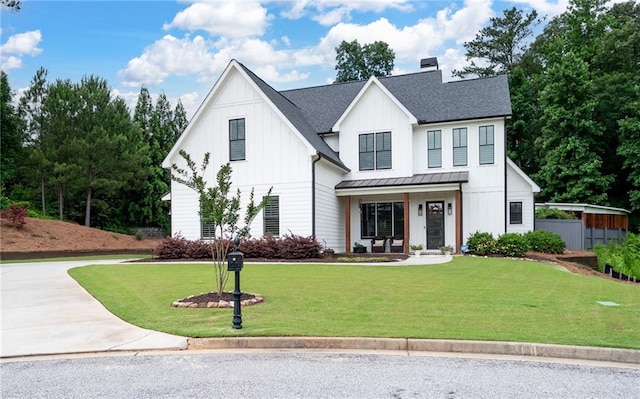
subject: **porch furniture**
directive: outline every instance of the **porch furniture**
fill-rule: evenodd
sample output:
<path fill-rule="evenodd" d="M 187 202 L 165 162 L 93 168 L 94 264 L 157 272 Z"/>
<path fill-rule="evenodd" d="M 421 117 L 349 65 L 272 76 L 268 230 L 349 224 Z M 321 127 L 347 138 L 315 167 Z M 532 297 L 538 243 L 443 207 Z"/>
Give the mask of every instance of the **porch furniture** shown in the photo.
<path fill-rule="evenodd" d="M 403 253 L 404 251 L 404 243 L 403 236 L 397 236 L 390 239 L 390 249 L 391 253 Z"/>
<path fill-rule="evenodd" d="M 377 236 L 372 239 L 371 242 L 372 253 L 382 253 L 386 252 L 386 244 L 387 238 L 384 236 Z"/>

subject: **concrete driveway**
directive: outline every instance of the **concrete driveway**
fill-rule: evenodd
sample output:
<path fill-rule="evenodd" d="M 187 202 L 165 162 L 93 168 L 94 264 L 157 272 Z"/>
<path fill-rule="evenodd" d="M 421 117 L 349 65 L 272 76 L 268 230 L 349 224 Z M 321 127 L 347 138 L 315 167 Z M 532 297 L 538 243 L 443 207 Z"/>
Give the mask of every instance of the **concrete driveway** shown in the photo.
<path fill-rule="evenodd" d="M 1 292 L 0 335 L 0 357 L 9 357 L 48 354 L 127 350 L 182 349 L 187 348 L 187 338 L 144 329 L 125 322 L 109 312 L 74 280 L 68 275 L 67 270 L 71 268 L 91 264 L 121 263 L 121 259 L 110 261 L 74 261 L 4 264 L 0 265 Z"/>

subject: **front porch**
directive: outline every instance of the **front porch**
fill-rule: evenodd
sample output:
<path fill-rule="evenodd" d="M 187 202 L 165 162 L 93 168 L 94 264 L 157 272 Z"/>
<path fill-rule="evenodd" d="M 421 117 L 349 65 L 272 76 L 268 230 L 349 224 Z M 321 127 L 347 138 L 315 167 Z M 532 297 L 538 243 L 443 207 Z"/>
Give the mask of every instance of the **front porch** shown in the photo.
<path fill-rule="evenodd" d="M 425 182 L 421 177 L 434 175 L 417 175 L 412 178 L 400 179 L 378 179 L 340 182 L 336 187 L 336 193 L 344 200 L 345 242 L 346 251 L 350 253 L 361 251 L 365 248 L 368 253 L 412 253 L 411 246 L 422 246 L 422 250 L 426 252 L 431 251 L 439 253 L 441 246 L 451 246 L 454 252 L 459 252 L 463 242 L 462 233 L 462 184 L 468 180 L 468 172 L 436 174 L 439 178 L 434 181 Z M 406 184 L 393 185 L 393 181 L 400 181 Z"/>

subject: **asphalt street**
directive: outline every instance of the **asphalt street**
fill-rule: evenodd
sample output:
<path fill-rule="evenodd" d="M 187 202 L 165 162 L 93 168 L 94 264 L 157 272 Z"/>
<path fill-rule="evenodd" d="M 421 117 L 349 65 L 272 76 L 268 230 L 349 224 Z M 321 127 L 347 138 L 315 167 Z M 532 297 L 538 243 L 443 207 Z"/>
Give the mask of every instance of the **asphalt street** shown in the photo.
<path fill-rule="evenodd" d="M 148 352 L 132 356 L 85 357 L 44 360 L 2 361 L 2 398 L 246 398 L 493 398 L 640 398 L 640 368 L 604 367 L 595 365 L 433 356 L 408 356 L 404 354 L 367 354 L 291 352 L 281 353 L 235 353 L 187 352 L 167 354 L 153 354 Z"/>

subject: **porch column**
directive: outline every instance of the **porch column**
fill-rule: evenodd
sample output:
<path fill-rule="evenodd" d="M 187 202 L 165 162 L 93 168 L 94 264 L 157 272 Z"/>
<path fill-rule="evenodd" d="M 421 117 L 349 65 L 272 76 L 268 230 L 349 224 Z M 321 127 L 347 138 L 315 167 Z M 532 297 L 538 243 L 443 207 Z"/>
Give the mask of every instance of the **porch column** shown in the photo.
<path fill-rule="evenodd" d="M 455 252 L 458 253 L 460 252 L 460 248 L 462 244 L 462 233 L 463 235 L 462 226 L 462 201 L 461 190 L 455 190 L 455 227 L 456 235 Z"/>
<path fill-rule="evenodd" d="M 409 218 L 410 220 L 409 203 L 409 193 L 404 193 L 404 224 L 403 251 L 405 254 L 409 254 L 410 231 L 410 223 Z"/>
<path fill-rule="evenodd" d="M 350 241 L 351 241 L 351 227 L 350 212 L 351 196 L 346 196 L 345 199 L 345 253 L 351 253 L 352 249 Z"/>

